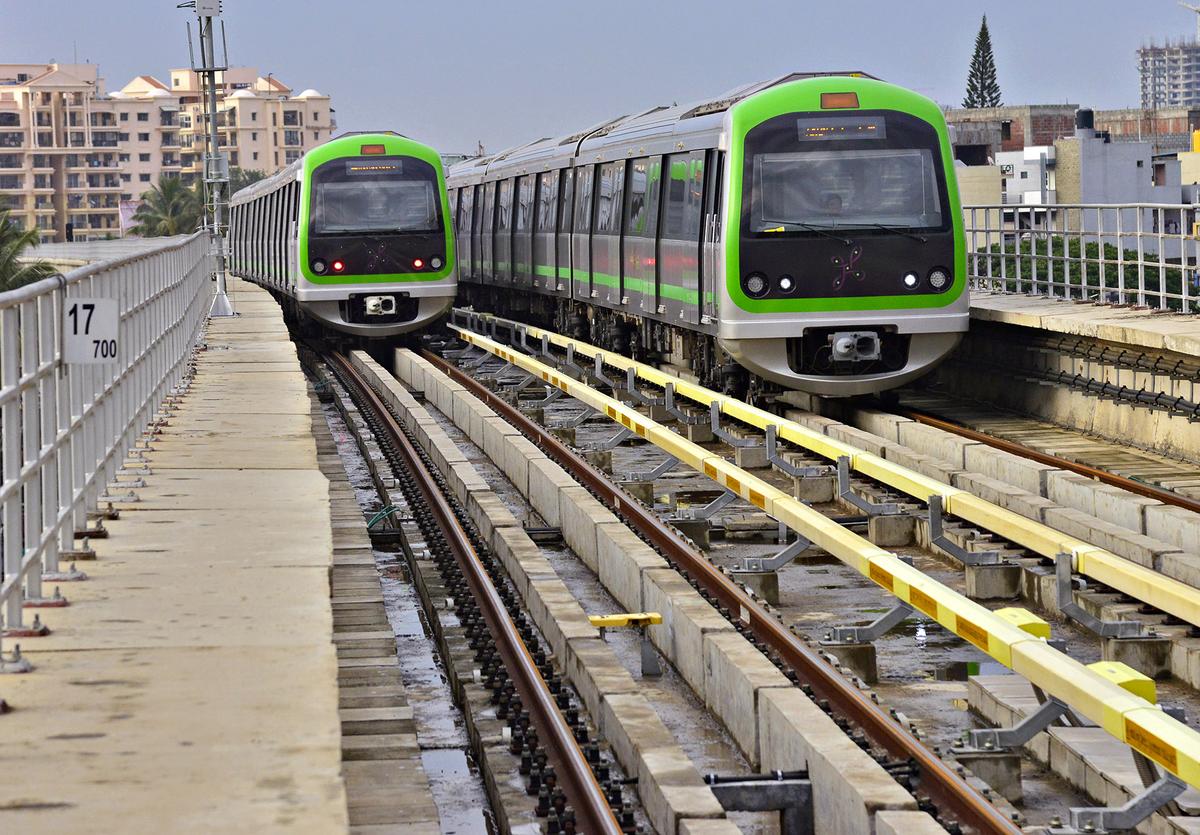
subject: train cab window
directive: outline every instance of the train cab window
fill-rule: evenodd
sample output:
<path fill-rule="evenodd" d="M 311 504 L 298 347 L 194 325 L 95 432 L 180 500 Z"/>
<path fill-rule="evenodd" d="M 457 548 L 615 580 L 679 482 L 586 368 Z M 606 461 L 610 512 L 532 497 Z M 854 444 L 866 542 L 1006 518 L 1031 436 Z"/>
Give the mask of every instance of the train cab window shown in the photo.
<path fill-rule="evenodd" d="M 621 227 L 622 203 L 624 184 L 623 168 L 624 161 L 601 164 L 598 187 L 596 194 L 596 218 L 594 232 L 598 235 L 614 235 L 619 233 Z"/>
<path fill-rule="evenodd" d="M 590 231 L 592 214 L 591 209 L 594 174 L 594 166 L 587 166 L 576 170 L 575 183 L 575 216 L 574 231 L 578 233 L 586 233 Z"/>
<path fill-rule="evenodd" d="M 435 169 L 428 162 L 411 157 L 353 157 L 330 161 L 318 167 L 312 174 L 313 196 L 310 210 L 312 233 L 318 235 L 442 232 L 438 182 Z"/>
<path fill-rule="evenodd" d="M 517 178 L 515 187 L 516 193 L 516 218 L 514 228 L 516 232 L 528 232 L 532 229 L 533 209 L 533 196 L 534 176 L 527 175 Z"/>
<path fill-rule="evenodd" d="M 653 238 L 656 233 L 659 197 L 659 183 L 661 168 L 661 158 L 637 158 L 629 162 L 627 205 L 625 232 L 626 237 Z"/>
<path fill-rule="evenodd" d="M 666 158 L 666 190 L 662 237 L 671 240 L 699 240 L 703 205 L 704 177 L 704 157 L 702 152 L 672 155 Z"/>
<path fill-rule="evenodd" d="M 538 232 L 552 232 L 555 228 L 555 214 L 557 202 L 558 171 L 552 171 L 539 174 L 537 180 L 536 210 L 535 227 Z"/>

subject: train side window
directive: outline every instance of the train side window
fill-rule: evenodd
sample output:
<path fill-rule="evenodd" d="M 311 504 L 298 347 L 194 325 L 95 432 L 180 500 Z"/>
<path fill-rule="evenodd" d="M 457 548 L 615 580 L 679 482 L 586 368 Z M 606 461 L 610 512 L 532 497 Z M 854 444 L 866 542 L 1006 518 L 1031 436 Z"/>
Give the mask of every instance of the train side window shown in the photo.
<path fill-rule="evenodd" d="M 703 208 L 704 178 L 704 157 L 702 151 L 683 154 L 675 154 L 667 158 L 666 191 L 666 202 L 663 220 L 663 238 L 673 240 L 692 240 L 699 241 Z"/>
<path fill-rule="evenodd" d="M 538 174 L 537 193 L 536 232 L 552 232 L 555 228 L 555 214 L 557 199 L 558 171 L 551 171 Z"/>
<path fill-rule="evenodd" d="M 560 232 L 569 232 L 571 227 L 574 203 L 574 178 L 570 169 L 563 169 L 560 175 L 562 186 L 560 192 L 560 202 L 558 218 L 558 228 Z"/>
<path fill-rule="evenodd" d="M 575 183 L 575 191 L 576 195 L 574 231 L 578 233 L 586 233 L 590 231 L 592 214 L 591 209 L 594 174 L 595 170 L 594 166 L 587 166 L 576 170 Z"/>
<path fill-rule="evenodd" d="M 514 228 L 516 232 L 528 232 L 532 229 L 533 207 L 533 177 L 529 175 L 520 176 L 515 182 L 516 198 L 516 218 Z"/>
<path fill-rule="evenodd" d="M 511 230 L 513 214 L 513 179 L 507 179 L 500 182 L 497 204 L 497 232 L 506 232 Z"/>
<path fill-rule="evenodd" d="M 473 198 L 474 196 L 472 187 L 466 187 L 458 189 L 460 202 L 459 227 L 460 234 L 467 235 L 471 233 L 474 216 Z"/>
<path fill-rule="evenodd" d="M 599 184 L 596 199 L 596 210 L 595 233 L 599 235 L 614 235 L 620 233 L 622 210 L 622 198 L 624 185 L 623 162 L 604 163 L 600 167 Z"/>
<path fill-rule="evenodd" d="M 661 165 L 660 158 L 639 158 L 629 162 L 629 168 L 625 236 L 630 237 L 653 238 L 656 233 L 659 193 L 659 181 Z"/>

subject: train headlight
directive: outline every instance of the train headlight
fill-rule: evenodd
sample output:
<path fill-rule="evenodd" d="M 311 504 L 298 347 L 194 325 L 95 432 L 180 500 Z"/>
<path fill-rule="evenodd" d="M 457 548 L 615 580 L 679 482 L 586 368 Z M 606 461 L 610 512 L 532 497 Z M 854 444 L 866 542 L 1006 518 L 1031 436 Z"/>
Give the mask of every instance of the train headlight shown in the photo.
<path fill-rule="evenodd" d="M 915 288 L 919 282 L 919 276 L 913 272 L 909 272 L 904 275 L 902 280 L 905 286 L 909 289 Z"/>
<path fill-rule="evenodd" d="M 433 256 L 429 262 L 431 268 L 435 270 L 439 270 L 443 265 L 443 260 L 437 256 Z"/>
<path fill-rule="evenodd" d="M 777 283 L 778 289 L 785 294 L 790 293 L 795 289 L 796 285 L 795 279 L 791 275 L 785 274 L 779 277 Z"/>
<path fill-rule="evenodd" d="M 311 268 L 315 274 L 324 274 L 327 269 L 327 263 L 322 259 L 318 258 L 313 260 L 311 263 Z"/>
<path fill-rule="evenodd" d="M 769 286 L 766 276 L 760 273 L 752 273 L 744 279 L 744 285 L 746 293 L 752 297 L 758 298 L 766 294 Z"/>
<path fill-rule="evenodd" d="M 939 267 L 933 269 L 929 274 L 928 279 L 931 287 L 936 290 L 941 290 L 948 286 L 950 280 L 948 272 L 944 269 Z"/>

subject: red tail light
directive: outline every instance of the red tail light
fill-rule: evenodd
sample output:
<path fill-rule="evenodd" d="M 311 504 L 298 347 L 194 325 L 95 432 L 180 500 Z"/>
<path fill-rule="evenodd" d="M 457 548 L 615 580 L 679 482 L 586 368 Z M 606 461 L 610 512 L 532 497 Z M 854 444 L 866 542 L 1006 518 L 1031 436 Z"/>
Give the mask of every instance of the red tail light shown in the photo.
<path fill-rule="evenodd" d="M 415 258 L 413 261 L 413 267 L 415 270 L 419 270 L 423 269 L 424 265 L 423 259 L 419 258 Z"/>
<path fill-rule="evenodd" d="M 344 262 L 340 260 L 336 260 L 331 264 L 331 269 L 335 272 L 341 272 L 344 270 L 345 266 Z"/>
<path fill-rule="evenodd" d="M 386 153 L 385 145 L 381 144 L 368 144 L 360 146 L 360 151 L 361 155 L 382 155 Z"/>

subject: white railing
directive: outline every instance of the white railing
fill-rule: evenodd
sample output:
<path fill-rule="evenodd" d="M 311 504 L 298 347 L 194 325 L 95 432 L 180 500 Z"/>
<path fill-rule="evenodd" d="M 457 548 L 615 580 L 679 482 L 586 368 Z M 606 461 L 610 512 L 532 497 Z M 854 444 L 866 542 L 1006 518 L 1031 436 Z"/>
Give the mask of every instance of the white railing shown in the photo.
<path fill-rule="evenodd" d="M 974 289 L 1146 307 L 1190 313 L 1200 312 L 1200 241 L 1195 234 L 1197 205 L 1149 204 L 996 204 L 963 207 L 969 277 Z"/>
<path fill-rule="evenodd" d="M 181 382 L 206 317 L 212 292 L 208 237 L 202 232 L 122 259 L 96 263 L 0 295 L 0 569 L 0 638 L 36 634 L 41 619 L 34 608 L 34 623 L 27 622 L 27 608 L 64 603 L 56 591 L 46 595 L 43 584 L 79 578 L 78 572 L 60 570 L 60 556 L 70 560 L 76 532 L 86 530 L 89 512 L 97 509 L 111 482 L 167 395 Z M 64 313 L 71 299 L 108 298 L 118 302 L 119 324 L 115 361 L 102 364 L 65 364 L 63 355 Z M 18 667 L 11 657 L 0 653 L 0 669 Z"/>

